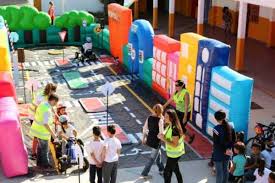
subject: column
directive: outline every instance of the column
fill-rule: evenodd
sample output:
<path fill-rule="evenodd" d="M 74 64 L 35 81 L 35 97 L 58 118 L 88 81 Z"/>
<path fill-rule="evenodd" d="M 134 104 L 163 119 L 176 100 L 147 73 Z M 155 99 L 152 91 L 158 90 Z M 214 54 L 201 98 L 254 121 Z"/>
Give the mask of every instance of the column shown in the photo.
<path fill-rule="evenodd" d="M 273 39 L 275 32 L 275 9 L 271 9 L 270 13 L 269 22 L 269 28 L 268 35 L 267 46 L 270 47 L 275 45 Z"/>
<path fill-rule="evenodd" d="M 237 42 L 236 53 L 236 57 L 235 70 L 239 71 L 244 70 L 244 56 L 245 40 L 246 30 L 247 12 L 247 3 L 240 1 L 239 12 L 238 25 Z"/>
<path fill-rule="evenodd" d="M 134 7 L 134 19 L 138 19 L 139 13 L 139 0 L 135 0 Z"/>
<path fill-rule="evenodd" d="M 64 0 L 61 0 L 61 14 L 60 12 L 61 15 L 65 13 L 65 5 Z"/>
<path fill-rule="evenodd" d="M 174 37 L 175 23 L 175 0 L 169 0 L 169 20 L 168 35 L 170 37 Z"/>
<path fill-rule="evenodd" d="M 204 10 L 205 0 L 198 0 L 198 7 L 197 22 L 197 34 L 203 35 L 203 31 L 204 15 Z"/>
<path fill-rule="evenodd" d="M 156 29 L 158 28 L 158 0 L 153 0 L 153 28 Z"/>

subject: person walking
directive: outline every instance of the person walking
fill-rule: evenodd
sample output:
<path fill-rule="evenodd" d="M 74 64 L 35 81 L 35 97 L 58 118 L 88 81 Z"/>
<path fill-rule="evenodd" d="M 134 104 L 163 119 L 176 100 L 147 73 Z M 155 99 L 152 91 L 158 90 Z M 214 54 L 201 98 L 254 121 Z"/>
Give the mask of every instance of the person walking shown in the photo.
<path fill-rule="evenodd" d="M 53 25 L 54 24 L 55 14 L 54 4 L 52 0 L 51 2 L 50 0 L 49 5 L 48 13 L 51 19 L 51 24 Z"/>
<path fill-rule="evenodd" d="M 232 21 L 232 14 L 230 12 L 228 7 L 224 7 L 223 10 L 223 17 L 222 15 L 224 26 L 225 42 L 228 42 L 228 38 L 230 38 L 231 31 Z"/>
<path fill-rule="evenodd" d="M 41 89 L 37 91 L 32 93 L 32 102 L 29 107 L 28 110 L 31 126 L 32 124 L 35 116 L 36 110 L 39 104 L 40 104 L 47 101 L 50 94 L 55 93 L 58 86 L 52 83 L 48 83 L 43 90 Z M 36 137 L 33 138 L 32 147 L 32 159 L 36 159 L 37 151 L 37 146 L 38 142 Z"/>
<path fill-rule="evenodd" d="M 102 154 L 102 159 L 104 160 L 103 165 L 103 177 L 104 183 L 115 183 L 116 181 L 118 164 L 119 156 L 122 148 L 121 143 L 115 136 L 116 132 L 115 126 L 113 125 L 109 125 L 107 128 L 107 133 L 109 138 L 105 139 L 104 142 L 104 146 Z"/>
<path fill-rule="evenodd" d="M 37 138 L 38 139 L 37 156 L 37 166 L 46 169 L 51 167 L 49 163 L 49 159 L 48 155 L 49 149 L 49 141 L 51 137 L 54 139 L 57 137 L 52 129 L 52 127 L 54 120 L 54 116 L 53 109 L 52 109 L 57 103 L 59 99 L 57 95 L 53 94 L 49 94 L 48 101 L 42 103 L 37 107 L 34 121 L 30 129 L 30 135 Z"/>
<path fill-rule="evenodd" d="M 228 181 L 229 171 L 228 166 L 229 168 L 229 163 L 230 155 L 231 157 L 233 155 L 232 148 L 235 140 L 235 136 L 234 131 L 227 121 L 226 120 L 226 113 L 221 110 L 218 111 L 213 115 L 218 123 L 219 124 L 215 126 L 213 130 L 213 159 L 216 169 L 216 183 L 227 183 Z"/>
<path fill-rule="evenodd" d="M 189 142 L 190 144 L 194 141 L 195 135 L 188 132 L 186 128 L 188 121 L 190 121 L 191 114 L 191 110 L 190 97 L 189 93 L 185 86 L 184 82 L 180 80 L 177 80 L 175 85 L 176 87 L 176 91 L 172 97 L 163 105 L 164 110 L 170 103 L 175 102 L 176 106 L 176 112 L 181 125 L 181 127 L 185 135 L 186 134 L 189 138 L 188 144 Z"/>
<path fill-rule="evenodd" d="M 184 153 L 185 155 L 184 140 L 184 134 L 179 121 L 176 113 L 175 110 L 170 109 L 165 112 L 164 119 L 167 127 L 166 127 L 163 134 L 159 134 L 159 138 L 165 143 L 166 148 L 167 160 L 166 165 L 164 169 L 164 182 L 167 183 L 171 183 L 171 179 L 173 171 L 176 175 L 176 176 L 178 183 L 183 183 L 183 179 L 179 168 L 178 162 L 180 158 Z"/>
<path fill-rule="evenodd" d="M 151 149 L 151 153 L 150 158 L 146 165 L 141 174 L 143 177 L 147 177 L 154 162 L 156 161 L 159 171 L 160 175 L 163 175 L 164 167 L 161 157 L 161 151 L 160 149 L 161 145 L 159 137 L 158 139 L 158 134 L 163 134 L 164 129 L 163 112 L 163 108 L 161 104 L 156 104 L 153 108 L 153 114 L 150 115 L 147 119 L 144 125 L 143 130 L 143 136 L 142 143 L 145 145 L 149 146 Z"/>

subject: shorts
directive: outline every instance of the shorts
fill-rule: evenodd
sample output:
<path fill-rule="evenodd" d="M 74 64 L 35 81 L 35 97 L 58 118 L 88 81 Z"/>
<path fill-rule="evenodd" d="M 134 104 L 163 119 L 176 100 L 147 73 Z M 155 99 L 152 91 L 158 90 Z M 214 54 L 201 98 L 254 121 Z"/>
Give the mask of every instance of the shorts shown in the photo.
<path fill-rule="evenodd" d="M 190 121 L 191 113 L 192 112 L 188 112 L 187 117 L 187 122 L 186 123 L 182 124 L 184 123 L 182 122 L 184 118 L 185 114 L 186 113 L 176 110 L 177 115 L 179 119 L 183 132 L 186 133 L 187 129 L 186 131 L 186 126 L 188 121 Z"/>

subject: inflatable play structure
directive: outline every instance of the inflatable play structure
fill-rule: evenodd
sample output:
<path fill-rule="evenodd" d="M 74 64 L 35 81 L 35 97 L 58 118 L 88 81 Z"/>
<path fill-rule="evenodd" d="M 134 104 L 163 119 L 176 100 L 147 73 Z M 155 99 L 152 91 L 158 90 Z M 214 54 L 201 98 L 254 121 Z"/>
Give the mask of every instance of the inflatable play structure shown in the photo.
<path fill-rule="evenodd" d="M 23 142 L 23 137 L 22 135 L 18 109 L 17 104 L 15 88 L 12 77 L 11 63 L 10 56 L 10 50 L 8 40 L 8 32 L 4 24 L 2 17 L 0 15 L 0 80 L 0 148 L 0 165 L 3 172 L 5 176 L 10 177 L 27 174 L 28 172 L 28 157 L 26 148 Z"/>
<path fill-rule="evenodd" d="M 116 4 L 108 4 L 108 18 L 109 24 L 108 28 L 101 29 L 100 25 L 96 23 L 93 16 L 83 11 L 70 11 L 56 18 L 54 25 L 50 25 L 50 19 L 48 15 L 37 11 L 34 7 L 24 6 L 20 7 L 14 6 L 0 7 L 0 16 L 2 15 L 11 29 L 19 34 L 19 40 L 16 47 L 31 47 L 47 45 L 82 45 L 87 36 L 92 38 L 93 46 L 107 51 L 117 58 L 128 72 L 139 75 L 140 80 L 155 92 L 165 100 L 172 96 L 175 91 L 175 81 L 179 79 L 184 81 L 189 92 L 192 106 L 192 124 L 203 133 L 211 137 L 213 128 L 217 123 L 214 118 L 215 111 L 222 110 L 226 112 L 228 120 L 234 124 L 236 131 L 244 131 L 247 135 L 253 86 L 253 79 L 238 73 L 229 68 L 230 47 L 222 42 L 204 37 L 194 33 L 183 33 L 180 37 L 180 42 L 165 35 L 155 35 L 151 24 L 146 20 L 139 19 L 132 22 L 132 13 L 130 9 Z M 0 90 L 0 155 L 1 165 L 5 175 L 9 177 L 27 173 L 27 156 L 26 149 L 23 143 L 16 103 L 16 94 L 11 75 L 11 67 L 7 33 L 5 26 L 0 27 L 0 87 L 6 90 Z M 64 43 L 60 42 L 59 31 L 68 31 Z M 12 136 L 3 136 L 2 130 L 11 132 Z M 2 105 L 10 105 L 10 108 L 3 108 Z M 6 143 L 8 139 L 11 143 Z"/>

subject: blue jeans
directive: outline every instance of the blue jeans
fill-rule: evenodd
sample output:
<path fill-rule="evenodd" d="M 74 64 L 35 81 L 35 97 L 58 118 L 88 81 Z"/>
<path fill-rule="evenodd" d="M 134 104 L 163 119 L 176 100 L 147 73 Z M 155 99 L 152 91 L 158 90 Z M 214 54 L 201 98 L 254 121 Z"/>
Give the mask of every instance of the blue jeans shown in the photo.
<path fill-rule="evenodd" d="M 155 161 L 156 161 L 156 163 L 158 167 L 160 172 L 164 170 L 164 166 L 162 162 L 161 156 L 161 152 L 160 148 L 157 149 L 151 148 L 151 152 L 150 159 L 145 166 L 144 170 L 142 171 L 141 175 L 146 176 L 147 176 L 150 171 L 151 168 Z"/>
<path fill-rule="evenodd" d="M 46 167 L 50 165 L 49 162 L 49 149 L 48 142 L 49 144 L 48 140 L 46 140 L 38 139 L 37 156 L 37 166 L 42 167 Z"/>
<path fill-rule="evenodd" d="M 222 161 L 215 161 L 216 173 L 216 183 L 227 183 L 228 181 L 229 172 L 228 170 L 229 166 L 228 168 L 229 164 L 229 160 L 226 160 Z"/>

